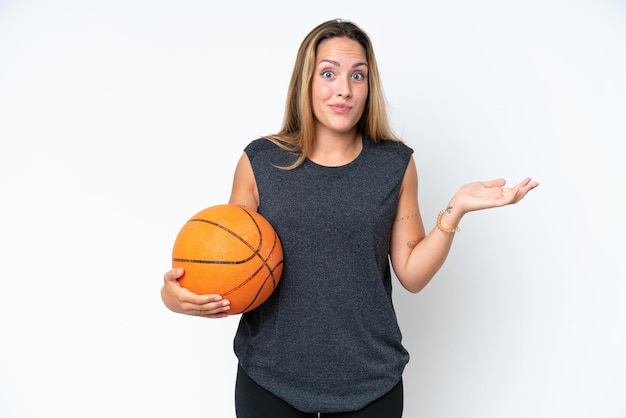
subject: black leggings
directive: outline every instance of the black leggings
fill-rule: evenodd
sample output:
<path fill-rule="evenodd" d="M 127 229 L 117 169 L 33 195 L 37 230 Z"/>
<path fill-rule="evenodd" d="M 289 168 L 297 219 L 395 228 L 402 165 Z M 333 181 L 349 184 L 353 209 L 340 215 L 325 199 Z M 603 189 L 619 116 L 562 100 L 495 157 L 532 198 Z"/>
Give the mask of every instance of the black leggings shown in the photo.
<path fill-rule="evenodd" d="M 261 387 L 255 382 L 239 366 L 237 374 L 235 393 L 236 418 L 314 418 L 318 417 L 349 418 L 401 418 L 403 409 L 403 387 L 402 380 L 387 394 L 358 411 L 337 413 L 306 413 L 299 411 L 283 400 Z"/>

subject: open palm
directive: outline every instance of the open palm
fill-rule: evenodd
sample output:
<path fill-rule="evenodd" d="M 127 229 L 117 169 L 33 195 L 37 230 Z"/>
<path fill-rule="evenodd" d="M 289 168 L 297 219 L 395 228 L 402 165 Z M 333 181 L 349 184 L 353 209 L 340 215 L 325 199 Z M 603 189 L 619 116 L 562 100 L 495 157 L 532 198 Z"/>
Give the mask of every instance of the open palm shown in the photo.
<path fill-rule="evenodd" d="M 536 187 L 540 184 L 528 177 L 513 187 L 504 187 L 507 182 L 503 179 L 496 179 L 491 181 L 470 183 L 465 185 L 460 188 L 457 194 L 464 212 L 474 211 L 484 209 L 503 206 L 516 203 L 523 199 L 529 191 Z"/>

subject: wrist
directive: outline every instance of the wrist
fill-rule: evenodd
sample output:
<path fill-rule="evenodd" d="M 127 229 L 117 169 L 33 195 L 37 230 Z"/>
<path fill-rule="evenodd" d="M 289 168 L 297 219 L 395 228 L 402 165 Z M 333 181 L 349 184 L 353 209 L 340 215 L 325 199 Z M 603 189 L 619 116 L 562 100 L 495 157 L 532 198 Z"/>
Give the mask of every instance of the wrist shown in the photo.
<path fill-rule="evenodd" d="M 451 203 L 444 210 L 440 211 L 437 217 L 437 221 L 436 225 L 439 230 L 443 232 L 450 233 L 454 233 L 461 231 L 458 225 L 463 215 L 461 211 L 455 209 L 455 208 Z"/>

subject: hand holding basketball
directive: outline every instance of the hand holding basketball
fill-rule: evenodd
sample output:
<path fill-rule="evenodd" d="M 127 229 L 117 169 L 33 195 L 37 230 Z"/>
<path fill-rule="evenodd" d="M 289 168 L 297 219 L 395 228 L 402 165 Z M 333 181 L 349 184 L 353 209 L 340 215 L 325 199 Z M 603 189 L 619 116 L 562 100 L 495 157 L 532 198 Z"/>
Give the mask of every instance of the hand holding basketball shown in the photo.
<path fill-rule="evenodd" d="M 161 295 L 163 302 L 167 308 L 174 312 L 184 314 L 210 318 L 223 318 L 228 316 L 228 311 L 230 308 L 230 302 L 219 295 L 198 295 L 181 286 L 178 280 L 184 273 L 184 269 L 180 268 L 176 268 L 165 273 L 164 278 L 164 284 L 161 290 Z"/>

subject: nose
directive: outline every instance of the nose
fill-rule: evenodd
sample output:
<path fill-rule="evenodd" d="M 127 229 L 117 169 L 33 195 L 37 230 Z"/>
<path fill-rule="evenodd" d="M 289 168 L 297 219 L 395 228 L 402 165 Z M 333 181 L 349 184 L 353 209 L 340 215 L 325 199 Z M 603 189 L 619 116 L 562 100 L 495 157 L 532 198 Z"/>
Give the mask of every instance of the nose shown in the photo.
<path fill-rule="evenodd" d="M 342 77 L 339 81 L 338 79 L 337 88 L 337 96 L 346 99 L 352 97 L 352 93 L 350 81 L 343 78 Z"/>

